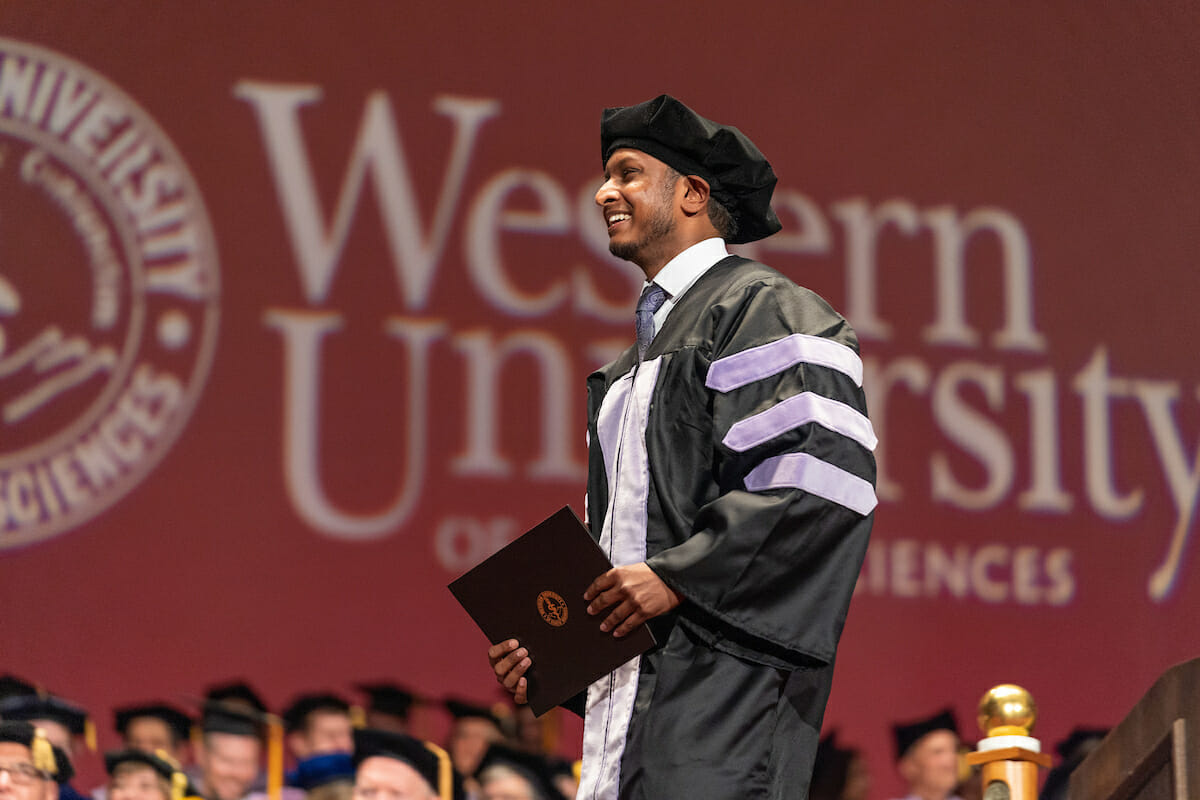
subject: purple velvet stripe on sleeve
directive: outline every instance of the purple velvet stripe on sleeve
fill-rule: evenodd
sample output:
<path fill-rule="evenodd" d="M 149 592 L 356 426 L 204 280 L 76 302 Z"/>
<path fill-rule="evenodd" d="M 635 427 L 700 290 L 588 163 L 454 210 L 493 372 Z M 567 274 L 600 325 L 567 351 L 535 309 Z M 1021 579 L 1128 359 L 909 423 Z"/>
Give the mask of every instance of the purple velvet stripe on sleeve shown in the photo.
<path fill-rule="evenodd" d="M 706 386 L 721 392 L 726 392 L 779 373 L 798 363 L 811 363 L 840 371 L 850 377 L 858 387 L 862 385 L 862 362 L 852 348 L 830 339 L 803 334 L 793 334 L 767 344 L 745 350 L 713 362 L 706 378 Z"/>
<path fill-rule="evenodd" d="M 777 437 L 793 429 L 809 423 L 815 423 L 854 440 L 869 450 L 874 450 L 877 440 L 870 422 L 865 416 L 846 404 L 809 392 L 804 392 L 788 398 L 759 413 L 739 421 L 730 428 L 723 440 L 724 445 L 738 452 L 743 452 Z"/>
<path fill-rule="evenodd" d="M 800 453 L 789 453 L 767 459 L 748 473 L 745 479 L 745 486 L 750 491 L 755 492 L 778 488 L 797 488 L 843 506 L 864 516 L 872 511 L 878 503 L 871 483 L 848 472 L 808 454 Z"/>

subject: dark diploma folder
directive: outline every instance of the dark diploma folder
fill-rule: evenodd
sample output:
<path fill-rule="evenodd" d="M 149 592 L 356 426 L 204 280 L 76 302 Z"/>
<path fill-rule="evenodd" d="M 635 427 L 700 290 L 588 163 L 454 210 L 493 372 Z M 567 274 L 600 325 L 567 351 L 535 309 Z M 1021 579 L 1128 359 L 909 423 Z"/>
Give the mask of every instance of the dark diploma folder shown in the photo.
<path fill-rule="evenodd" d="M 611 563 L 572 510 L 564 507 L 447 586 L 492 644 L 515 637 L 526 648 L 533 663 L 526 674 L 528 704 L 538 716 L 573 697 L 594 681 L 651 647 L 655 639 L 644 624 L 620 639 L 599 629 L 607 614 L 588 615 L 583 594 L 594 579 L 611 568 Z"/>

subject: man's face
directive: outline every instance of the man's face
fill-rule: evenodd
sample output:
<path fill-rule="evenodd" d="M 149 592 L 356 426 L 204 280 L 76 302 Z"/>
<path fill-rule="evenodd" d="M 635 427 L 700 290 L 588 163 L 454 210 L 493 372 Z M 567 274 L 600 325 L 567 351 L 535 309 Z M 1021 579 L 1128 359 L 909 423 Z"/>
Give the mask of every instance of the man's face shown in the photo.
<path fill-rule="evenodd" d="M 663 162 L 638 150 L 626 148 L 615 151 L 605 165 L 605 181 L 596 193 L 595 200 L 603 212 L 609 236 L 610 252 L 620 258 L 632 261 L 640 266 L 656 263 L 660 265 L 673 256 L 671 238 L 676 226 L 674 195 L 677 182 L 670 179 L 674 172 Z"/>
<path fill-rule="evenodd" d="M 308 714 L 304 731 L 294 739 L 292 745 L 297 757 L 302 759 L 314 755 L 332 753 L 348 753 L 353 751 L 353 737 L 351 720 L 348 715 L 335 711 L 316 710 Z"/>
<path fill-rule="evenodd" d="M 135 717 L 126 725 L 125 742 L 129 748 L 152 754 L 158 750 L 162 750 L 177 758 L 176 748 L 171 729 L 164 721 L 155 717 Z"/>
<path fill-rule="evenodd" d="M 120 766 L 110 780 L 108 787 L 108 800 L 169 800 L 169 796 L 164 792 L 163 779 L 154 769 L 146 765 L 134 763 L 127 763 Z"/>
<path fill-rule="evenodd" d="M 924 796 L 935 796 L 948 797 L 958 784 L 958 737 L 950 731 L 938 730 L 927 734 L 915 743 L 900 763 L 901 773 L 915 792 Z"/>
<path fill-rule="evenodd" d="M 437 796 L 426 780 L 412 767 L 396 759 L 376 756 L 365 759 L 358 768 L 353 793 L 353 800 L 436 800 Z"/>
<path fill-rule="evenodd" d="M 12 742 L 0 742 L 0 800 L 55 800 L 57 796 L 57 785 L 42 773 L 34 768 L 30 749 L 20 744 Z"/>
<path fill-rule="evenodd" d="M 205 735 L 200 764 L 204 782 L 211 800 L 239 800 L 247 794 L 258 773 L 262 746 L 257 738 L 217 732 L 212 732 Z"/>
<path fill-rule="evenodd" d="M 455 722 L 447 748 L 454 766 L 462 775 L 473 775 L 477 769 L 490 744 L 501 739 L 500 731 L 488 720 L 477 717 L 464 717 Z"/>

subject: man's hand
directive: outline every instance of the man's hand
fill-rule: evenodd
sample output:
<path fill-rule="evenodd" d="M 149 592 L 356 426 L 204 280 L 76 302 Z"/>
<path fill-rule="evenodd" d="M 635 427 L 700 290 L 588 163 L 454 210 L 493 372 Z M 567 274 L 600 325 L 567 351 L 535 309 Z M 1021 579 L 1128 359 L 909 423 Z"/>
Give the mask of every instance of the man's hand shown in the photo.
<path fill-rule="evenodd" d="M 525 648 L 521 647 L 516 639 L 510 639 L 492 646 L 488 651 L 488 657 L 498 682 L 508 691 L 514 695 L 514 701 L 521 706 L 527 703 L 527 681 L 524 675 L 532 663 Z"/>
<path fill-rule="evenodd" d="M 616 637 L 624 636 L 645 621 L 670 611 L 681 604 L 683 598 L 660 579 L 648 565 L 643 563 L 613 568 L 596 579 L 585 592 L 584 599 L 589 602 L 588 613 L 594 616 L 610 608 L 610 613 L 600 626 L 602 631 L 612 630 Z"/>

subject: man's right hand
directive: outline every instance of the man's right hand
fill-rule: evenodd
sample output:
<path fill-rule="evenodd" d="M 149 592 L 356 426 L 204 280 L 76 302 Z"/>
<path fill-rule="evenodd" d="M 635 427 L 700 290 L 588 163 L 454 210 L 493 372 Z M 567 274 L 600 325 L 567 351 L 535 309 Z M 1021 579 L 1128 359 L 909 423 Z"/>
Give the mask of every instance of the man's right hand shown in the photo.
<path fill-rule="evenodd" d="M 527 681 L 524 675 L 532 663 L 525 648 L 521 647 L 516 639 L 510 639 L 492 646 L 488 651 L 488 657 L 498 682 L 507 690 L 514 695 L 515 702 L 522 705 L 527 703 Z"/>

